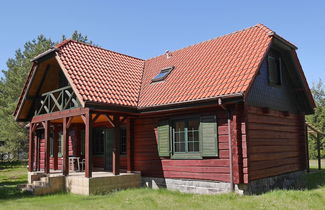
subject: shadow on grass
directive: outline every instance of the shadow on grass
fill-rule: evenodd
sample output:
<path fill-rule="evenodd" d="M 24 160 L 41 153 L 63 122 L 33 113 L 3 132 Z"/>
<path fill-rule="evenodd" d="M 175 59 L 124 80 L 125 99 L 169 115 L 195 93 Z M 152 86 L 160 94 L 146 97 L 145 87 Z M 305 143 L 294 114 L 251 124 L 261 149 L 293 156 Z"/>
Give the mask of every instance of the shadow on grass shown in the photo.
<path fill-rule="evenodd" d="M 27 166 L 27 161 L 25 160 L 22 160 L 18 161 L 0 161 L 0 170 L 8 169 L 11 168 L 15 168 L 23 166 Z"/>
<path fill-rule="evenodd" d="M 310 190 L 320 188 L 325 186 L 325 170 L 318 170 L 312 169 L 309 173 L 304 176 L 304 178 L 306 185 L 306 189 Z"/>
<path fill-rule="evenodd" d="M 31 194 L 27 192 L 22 192 L 21 189 L 17 188 L 17 185 L 24 184 L 27 182 L 24 180 L 16 181 L 18 180 L 12 180 L 14 181 L 10 181 L 0 182 L 0 201 L 3 200 L 12 199 L 16 199 L 28 196 L 31 196 Z"/>

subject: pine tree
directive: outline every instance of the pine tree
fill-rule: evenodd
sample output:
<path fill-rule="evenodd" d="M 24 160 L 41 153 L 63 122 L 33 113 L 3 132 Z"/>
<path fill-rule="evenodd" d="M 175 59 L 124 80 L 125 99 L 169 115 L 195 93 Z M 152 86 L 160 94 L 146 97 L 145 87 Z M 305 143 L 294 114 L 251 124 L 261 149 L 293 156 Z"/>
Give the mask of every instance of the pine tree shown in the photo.
<path fill-rule="evenodd" d="M 19 152 L 27 152 L 28 146 L 27 138 L 26 123 L 17 123 L 14 119 L 13 114 L 21 92 L 32 64 L 30 60 L 41 53 L 53 47 L 56 43 L 42 35 L 40 35 L 35 39 L 25 43 L 23 50 L 20 49 L 16 50 L 14 58 L 7 59 L 7 70 L 2 70 L 4 75 L 0 82 L 0 140 L 5 142 L 4 146 L 0 146 L 0 154 L 5 152 L 10 153 L 15 155 Z M 71 38 L 78 41 L 92 44 L 92 42 L 88 40 L 88 38 L 75 30 L 71 37 Z"/>
<path fill-rule="evenodd" d="M 306 117 L 307 122 L 308 122 L 318 129 L 323 132 L 325 132 L 325 88 L 322 80 L 320 78 L 319 80 L 315 85 L 314 83 L 311 89 L 314 99 L 316 104 L 315 113 Z M 309 135 L 309 148 L 310 158 L 314 159 L 317 158 L 316 143 L 316 139 L 313 135 Z M 324 158 L 325 156 L 325 152 L 324 148 L 325 144 L 325 139 L 324 137 L 321 141 L 322 152 L 321 153 L 322 158 Z"/>

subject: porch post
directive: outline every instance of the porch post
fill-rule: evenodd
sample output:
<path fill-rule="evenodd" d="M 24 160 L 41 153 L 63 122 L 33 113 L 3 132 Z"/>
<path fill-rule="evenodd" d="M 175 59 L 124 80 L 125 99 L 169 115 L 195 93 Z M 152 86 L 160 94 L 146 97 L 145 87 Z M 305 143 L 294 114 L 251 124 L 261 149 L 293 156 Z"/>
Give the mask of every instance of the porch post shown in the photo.
<path fill-rule="evenodd" d="M 63 175 L 65 176 L 69 175 L 69 168 L 68 155 L 69 150 L 68 141 L 68 136 L 67 123 L 67 119 L 65 116 L 63 119 Z"/>
<path fill-rule="evenodd" d="M 85 119 L 85 177 L 90 178 L 92 177 L 92 167 L 93 163 L 92 158 L 92 133 L 93 123 L 91 113 L 89 110 L 86 114 Z"/>
<path fill-rule="evenodd" d="M 57 126 L 54 125 L 53 132 L 53 160 L 54 170 L 58 170 L 58 130 Z"/>
<path fill-rule="evenodd" d="M 30 123 L 29 130 L 29 151 L 28 156 L 29 154 L 28 161 L 28 171 L 31 172 L 33 171 L 34 155 L 34 149 L 33 132 L 33 128 L 32 130 L 33 125 L 34 124 Z"/>
<path fill-rule="evenodd" d="M 127 132 L 126 130 L 127 138 L 127 146 L 126 144 L 127 152 L 127 172 L 131 172 L 133 169 L 133 167 L 132 162 L 133 162 L 132 157 L 133 150 L 132 146 L 133 146 L 131 142 L 132 141 L 133 133 L 133 121 L 132 119 L 128 119 L 127 124 Z"/>
<path fill-rule="evenodd" d="M 120 132 L 119 117 L 118 115 L 114 115 L 114 120 L 113 118 L 114 124 L 114 130 L 115 135 L 114 139 L 113 148 L 112 153 L 113 151 L 113 156 L 112 171 L 114 175 L 119 175 L 120 173 L 120 148 L 119 150 L 120 144 Z"/>
<path fill-rule="evenodd" d="M 49 136 L 49 122 L 47 119 L 43 125 L 44 125 L 44 130 L 45 134 L 44 132 L 45 142 L 45 158 L 44 171 L 47 175 L 50 171 L 50 144 L 49 139 L 50 141 Z"/>

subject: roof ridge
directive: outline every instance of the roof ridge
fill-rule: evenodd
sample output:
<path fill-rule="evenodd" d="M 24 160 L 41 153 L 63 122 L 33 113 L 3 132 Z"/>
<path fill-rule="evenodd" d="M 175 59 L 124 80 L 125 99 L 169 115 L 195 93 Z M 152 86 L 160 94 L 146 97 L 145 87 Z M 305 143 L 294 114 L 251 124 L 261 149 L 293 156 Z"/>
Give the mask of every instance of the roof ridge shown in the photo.
<path fill-rule="evenodd" d="M 259 23 L 253 26 L 236 31 L 223 35 L 216 37 L 203 41 L 181 48 L 174 51 L 169 51 L 172 53 L 189 48 L 194 46 L 208 42 L 224 37 L 234 34 L 249 30 L 250 30 L 255 27 L 257 27 L 263 29 L 264 26 L 264 30 L 267 29 L 271 31 L 273 31 L 264 25 Z M 163 54 L 156 56 L 147 59 L 144 61 L 148 61 L 159 57 L 165 55 Z"/>
<path fill-rule="evenodd" d="M 118 52 L 103 48 L 104 47 L 95 46 L 87 43 L 81 42 L 71 39 L 67 39 L 63 41 L 55 46 L 55 48 L 61 48 L 65 45 L 70 42 L 72 42 L 84 45 L 95 48 L 106 51 L 121 55 L 129 57 L 135 59 L 143 61 L 146 61 L 143 59 L 132 56 L 122 53 Z"/>

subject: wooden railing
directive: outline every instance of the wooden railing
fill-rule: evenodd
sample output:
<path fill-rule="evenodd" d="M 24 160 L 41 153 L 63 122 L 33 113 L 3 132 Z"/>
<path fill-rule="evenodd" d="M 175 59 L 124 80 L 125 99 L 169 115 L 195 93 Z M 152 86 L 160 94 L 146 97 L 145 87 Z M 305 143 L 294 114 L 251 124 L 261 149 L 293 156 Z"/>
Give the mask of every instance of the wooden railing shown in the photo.
<path fill-rule="evenodd" d="M 62 88 L 47 92 L 42 94 L 41 96 L 40 103 L 40 107 L 36 110 L 35 111 L 35 115 L 45 114 L 68 109 L 80 107 L 80 104 L 74 92 L 71 87 L 72 86 L 67 86 Z"/>

